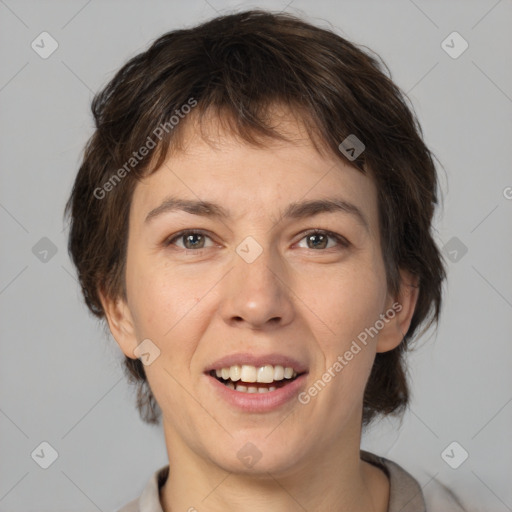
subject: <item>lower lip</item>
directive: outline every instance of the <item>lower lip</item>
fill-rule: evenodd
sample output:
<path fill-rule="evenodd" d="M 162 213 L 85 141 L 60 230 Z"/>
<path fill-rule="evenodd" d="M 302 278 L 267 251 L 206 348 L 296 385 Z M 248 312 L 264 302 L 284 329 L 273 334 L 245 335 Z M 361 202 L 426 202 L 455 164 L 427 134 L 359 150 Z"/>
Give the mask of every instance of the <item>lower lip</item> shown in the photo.
<path fill-rule="evenodd" d="M 279 408 L 296 397 L 305 383 L 306 374 L 302 374 L 293 381 L 286 385 L 275 390 L 262 393 L 250 393 L 233 390 L 210 375 L 206 375 L 214 388 L 225 401 L 230 405 L 240 410 L 257 413 L 262 412 L 268 412 Z"/>

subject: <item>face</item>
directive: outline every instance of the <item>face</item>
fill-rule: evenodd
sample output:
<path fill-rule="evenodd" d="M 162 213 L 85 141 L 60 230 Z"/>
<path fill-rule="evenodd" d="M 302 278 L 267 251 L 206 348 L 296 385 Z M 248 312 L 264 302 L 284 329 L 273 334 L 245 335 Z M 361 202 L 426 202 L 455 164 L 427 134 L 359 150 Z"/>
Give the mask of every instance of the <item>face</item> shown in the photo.
<path fill-rule="evenodd" d="M 163 166 L 136 186 L 131 203 L 126 269 L 127 300 L 109 308 L 110 328 L 125 354 L 135 359 L 134 351 L 143 340 L 151 340 L 146 376 L 163 413 L 163 423 L 168 449 L 176 457 L 194 457 L 232 472 L 270 472 L 283 475 L 329 455 L 336 446 L 359 445 L 363 391 L 377 351 L 391 350 L 400 342 L 408 307 L 381 321 L 396 299 L 388 296 L 378 228 L 377 191 L 372 179 L 333 156 L 319 155 L 300 126 L 290 119 L 281 123 L 294 142 L 271 142 L 264 148 L 254 147 L 213 129 L 215 148 L 201 137 L 192 125 L 187 126 L 185 148 L 171 155 Z M 364 330 L 382 326 L 377 333 L 362 342 Z"/>

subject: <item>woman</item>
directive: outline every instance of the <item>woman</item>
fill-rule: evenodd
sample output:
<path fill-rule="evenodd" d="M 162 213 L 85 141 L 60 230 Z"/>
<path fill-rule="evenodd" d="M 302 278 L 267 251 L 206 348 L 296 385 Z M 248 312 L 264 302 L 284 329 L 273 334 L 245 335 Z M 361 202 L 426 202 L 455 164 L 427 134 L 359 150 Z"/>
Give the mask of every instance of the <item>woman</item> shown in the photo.
<path fill-rule="evenodd" d="M 122 507 L 121 512 L 272 510 L 424 512 L 425 498 L 418 482 L 399 465 L 360 449 L 361 429 L 379 416 L 402 412 L 409 401 L 403 356 L 413 337 L 439 319 L 444 266 L 429 229 L 437 199 L 437 175 L 431 154 L 422 140 L 420 128 L 395 84 L 381 71 L 377 60 L 337 35 L 288 15 L 250 11 L 217 18 L 191 29 L 169 32 L 127 63 L 93 102 L 96 130 L 88 145 L 66 210 L 71 216 L 69 249 L 79 275 L 85 301 L 94 315 L 105 319 L 125 356 L 126 375 L 139 386 L 137 404 L 142 418 L 150 424 L 162 420 L 169 462 L 152 476 L 141 497 Z"/>

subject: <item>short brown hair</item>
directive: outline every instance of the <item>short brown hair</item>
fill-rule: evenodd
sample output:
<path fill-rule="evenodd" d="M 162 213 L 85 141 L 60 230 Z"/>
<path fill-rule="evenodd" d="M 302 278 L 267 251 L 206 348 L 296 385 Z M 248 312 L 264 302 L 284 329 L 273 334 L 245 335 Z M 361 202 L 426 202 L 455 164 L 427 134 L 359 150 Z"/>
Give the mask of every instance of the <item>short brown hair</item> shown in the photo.
<path fill-rule="evenodd" d="M 368 424 L 377 413 L 388 414 L 401 412 L 408 403 L 409 396 L 403 356 L 419 326 L 424 323 L 426 329 L 439 319 L 445 270 L 441 255 L 431 234 L 433 213 L 438 202 L 438 182 L 432 154 L 422 140 L 422 131 L 414 113 L 406 104 L 406 97 L 389 77 L 389 71 L 382 61 L 331 31 L 317 27 L 289 14 L 254 10 L 218 17 L 193 28 L 171 31 L 161 36 L 146 50 L 128 61 L 91 103 L 96 129 L 88 143 L 64 214 L 71 215 L 68 250 L 76 267 L 85 302 L 93 314 L 100 318 L 105 316 L 98 291 L 113 299 L 127 296 L 124 277 L 130 202 L 136 182 L 161 166 L 172 144 L 178 144 L 179 136 L 187 119 L 177 124 L 172 120 L 183 105 L 195 103 L 194 117 L 212 113 L 228 125 L 231 132 L 249 143 L 260 145 L 265 138 L 286 139 L 272 127 L 270 110 L 273 105 L 286 106 L 300 117 L 316 147 L 315 140 L 364 173 L 371 172 L 378 191 L 379 228 L 389 291 L 396 293 L 400 285 L 399 267 L 408 270 L 419 279 L 419 296 L 409 329 L 398 347 L 388 352 L 377 354 L 364 395 L 363 424 Z M 161 412 L 150 389 L 141 360 L 125 356 L 125 375 L 138 385 L 137 404 L 142 420 L 157 424 Z M 340 144 L 348 135 L 354 135 L 365 144 L 365 150 L 353 161 L 338 149 Z M 126 164 L 137 150 L 157 138 L 157 143 L 131 167 Z M 161 132 L 154 132 L 160 126 L 172 127 Z"/>

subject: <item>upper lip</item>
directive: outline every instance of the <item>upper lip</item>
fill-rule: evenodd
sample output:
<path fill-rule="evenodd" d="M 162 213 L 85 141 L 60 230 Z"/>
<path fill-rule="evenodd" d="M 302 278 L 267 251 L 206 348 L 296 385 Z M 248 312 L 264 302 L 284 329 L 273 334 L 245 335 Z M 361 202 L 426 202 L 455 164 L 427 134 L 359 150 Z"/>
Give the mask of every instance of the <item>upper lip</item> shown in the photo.
<path fill-rule="evenodd" d="M 289 356 L 276 353 L 262 354 L 258 355 L 253 353 L 235 353 L 221 358 L 208 365 L 205 371 L 207 373 L 218 369 L 227 368 L 236 365 L 249 365 L 257 367 L 261 367 L 267 365 L 271 365 L 273 366 L 280 365 L 284 367 L 290 367 L 299 374 L 307 371 L 307 366 L 303 363 Z"/>

